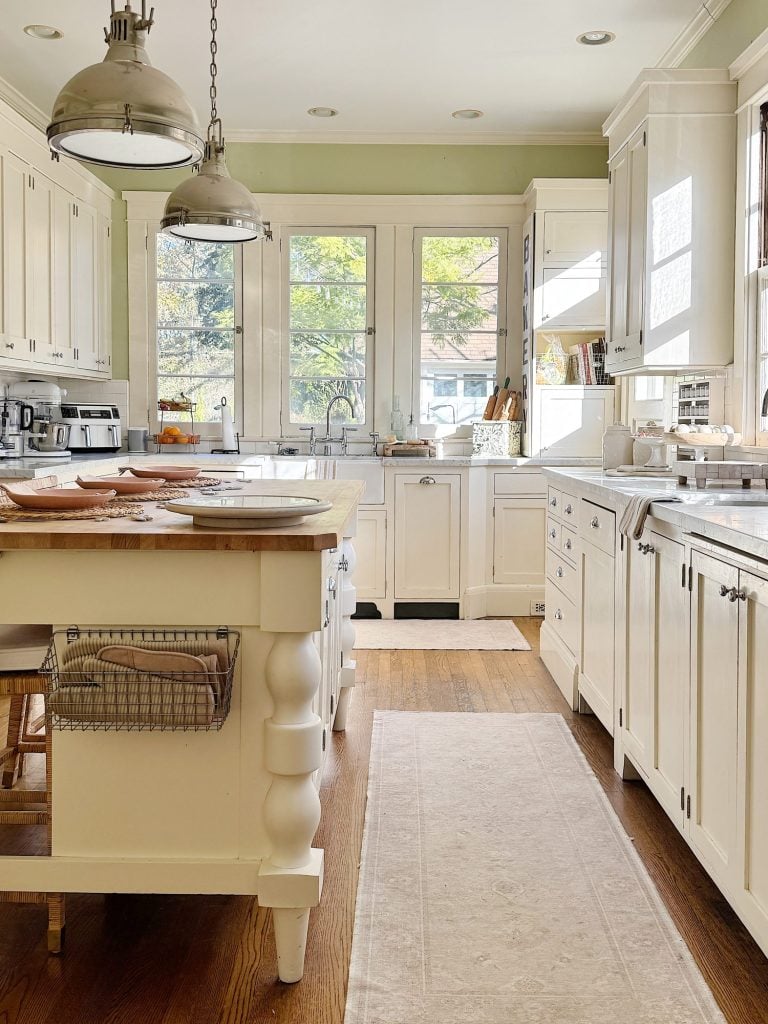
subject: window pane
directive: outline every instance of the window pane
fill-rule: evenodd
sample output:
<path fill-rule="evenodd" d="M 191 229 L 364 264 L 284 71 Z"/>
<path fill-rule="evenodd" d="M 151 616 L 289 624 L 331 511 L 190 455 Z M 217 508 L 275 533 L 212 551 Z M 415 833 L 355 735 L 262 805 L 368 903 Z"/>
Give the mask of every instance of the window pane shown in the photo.
<path fill-rule="evenodd" d="M 233 331 L 191 331 L 160 329 L 158 333 L 158 373 L 164 374 L 218 375 L 223 374 L 234 376 L 235 364 L 235 337 Z"/>
<path fill-rule="evenodd" d="M 365 422 L 366 373 L 370 351 L 366 330 L 370 321 L 368 286 L 368 235 L 296 235 L 290 236 L 288 251 L 288 305 L 289 420 L 294 423 L 318 423 L 324 421 L 328 402 L 337 393 L 348 395 L 355 403 L 355 415 L 344 403 L 338 403 L 333 416 L 340 422 Z"/>
<path fill-rule="evenodd" d="M 348 405 L 344 402 L 337 402 L 332 411 L 332 423 L 346 424 L 363 423 L 365 419 L 365 381 L 348 379 L 309 379 L 293 378 L 290 383 L 290 405 L 291 421 L 297 423 L 315 423 L 324 422 L 329 401 L 337 394 L 345 394 L 352 402 L 356 412 L 354 418 Z"/>
<path fill-rule="evenodd" d="M 166 281 L 158 283 L 158 304 L 157 317 L 158 325 L 178 328 L 191 327 L 234 328 L 234 283 Z"/>
<path fill-rule="evenodd" d="M 501 256 L 500 235 L 457 236 L 423 236 L 421 250 L 421 338 L 420 345 L 421 367 L 421 422 L 437 425 L 465 424 L 481 417 L 496 376 L 499 327 L 499 277 Z"/>
<path fill-rule="evenodd" d="M 189 243 L 159 234 L 156 241 L 157 304 L 156 365 L 158 398 L 176 398 L 182 393 L 197 404 L 194 413 L 196 423 L 220 421 L 220 411 L 213 409 L 225 396 L 230 407 L 234 409 L 236 356 L 235 313 L 234 246 L 205 243 Z M 188 413 L 166 413 L 163 421 L 190 425 Z"/>
<path fill-rule="evenodd" d="M 306 328 L 311 329 L 333 329 L 364 330 L 366 326 L 366 293 L 365 286 L 355 285 L 315 285 L 291 284 L 290 325 L 291 330 Z"/>
<path fill-rule="evenodd" d="M 158 397 L 174 398 L 182 392 L 192 401 L 196 403 L 195 414 L 195 422 L 220 422 L 221 413 L 213 407 L 219 404 L 222 396 L 226 397 L 231 410 L 234 406 L 234 377 L 211 378 L 203 377 L 158 375 Z M 164 423 L 190 423 L 189 413 L 180 412 L 165 412 Z"/>
<path fill-rule="evenodd" d="M 366 248 L 367 238 L 363 236 L 347 236 L 293 235 L 290 240 L 289 272 L 291 281 L 304 282 L 318 281 L 335 282 L 353 282 L 366 283 Z"/>
<path fill-rule="evenodd" d="M 366 364 L 366 336 L 362 334 L 340 333 L 292 333 L 290 345 L 290 375 L 306 377 L 364 377 Z"/>
<path fill-rule="evenodd" d="M 424 282 L 492 283 L 497 285 L 499 270 L 499 238 L 494 236 L 432 236 L 423 238 L 422 247 L 422 278 Z"/>

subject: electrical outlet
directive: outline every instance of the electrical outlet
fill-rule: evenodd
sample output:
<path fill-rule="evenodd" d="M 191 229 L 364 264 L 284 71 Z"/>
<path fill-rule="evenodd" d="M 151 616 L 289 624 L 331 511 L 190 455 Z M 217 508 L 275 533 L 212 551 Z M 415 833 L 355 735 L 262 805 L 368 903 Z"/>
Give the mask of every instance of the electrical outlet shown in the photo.
<path fill-rule="evenodd" d="M 531 602 L 530 611 L 531 616 L 545 616 L 545 602 L 541 601 L 536 602 Z"/>

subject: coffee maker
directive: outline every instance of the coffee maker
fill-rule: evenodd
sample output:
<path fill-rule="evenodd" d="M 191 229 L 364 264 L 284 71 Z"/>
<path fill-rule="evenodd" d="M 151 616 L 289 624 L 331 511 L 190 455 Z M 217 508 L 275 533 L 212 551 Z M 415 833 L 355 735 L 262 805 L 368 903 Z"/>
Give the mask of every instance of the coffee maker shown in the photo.
<path fill-rule="evenodd" d="M 30 424 L 21 428 L 21 438 L 22 456 L 26 458 L 68 459 L 72 456 L 68 448 L 70 426 L 62 422 L 61 401 L 67 392 L 54 383 L 38 380 L 16 381 L 7 387 L 7 401 L 15 401 L 32 408 L 32 420 Z M 24 415 L 24 423 L 28 421 L 28 414 Z"/>
<path fill-rule="evenodd" d="M 25 432 L 31 431 L 34 418 L 34 410 L 32 406 L 17 399 L 5 398 L 0 407 L 0 459 L 19 458 L 24 455 L 24 442 Z"/>

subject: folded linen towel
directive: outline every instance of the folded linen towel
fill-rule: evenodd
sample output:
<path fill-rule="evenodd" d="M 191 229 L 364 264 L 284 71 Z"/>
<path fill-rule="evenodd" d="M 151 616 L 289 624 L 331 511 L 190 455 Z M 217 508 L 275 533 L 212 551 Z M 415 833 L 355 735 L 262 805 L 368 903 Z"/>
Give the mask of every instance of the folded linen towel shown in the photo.
<path fill-rule="evenodd" d="M 656 502 L 680 503 L 682 499 L 677 496 L 663 493 L 661 494 L 642 494 L 634 495 L 630 500 L 621 517 L 619 527 L 620 533 L 632 539 L 639 540 L 645 527 L 646 519 L 650 512 L 650 506 Z"/>
<path fill-rule="evenodd" d="M 215 654 L 198 656 L 176 651 L 151 651 L 138 646 L 126 645 L 107 645 L 98 651 L 96 657 L 115 665 L 168 677 L 181 681 L 192 682 L 215 683 L 218 664 Z"/>

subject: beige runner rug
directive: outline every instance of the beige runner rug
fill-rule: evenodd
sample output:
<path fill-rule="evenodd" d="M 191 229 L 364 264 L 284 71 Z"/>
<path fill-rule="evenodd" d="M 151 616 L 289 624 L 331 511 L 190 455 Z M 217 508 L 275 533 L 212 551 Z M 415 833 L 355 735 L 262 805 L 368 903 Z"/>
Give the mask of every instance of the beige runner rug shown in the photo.
<path fill-rule="evenodd" d="M 345 1024 L 725 1024 L 713 998 L 643 866 L 561 716 L 554 714 L 496 714 L 375 712 L 369 788 Z"/>
<path fill-rule="evenodd" d="M 355 619 L 356 649 L 441 650 L 531 650 L 530 645 L 511 619 L 494 620 L 390 619 Z"/>

